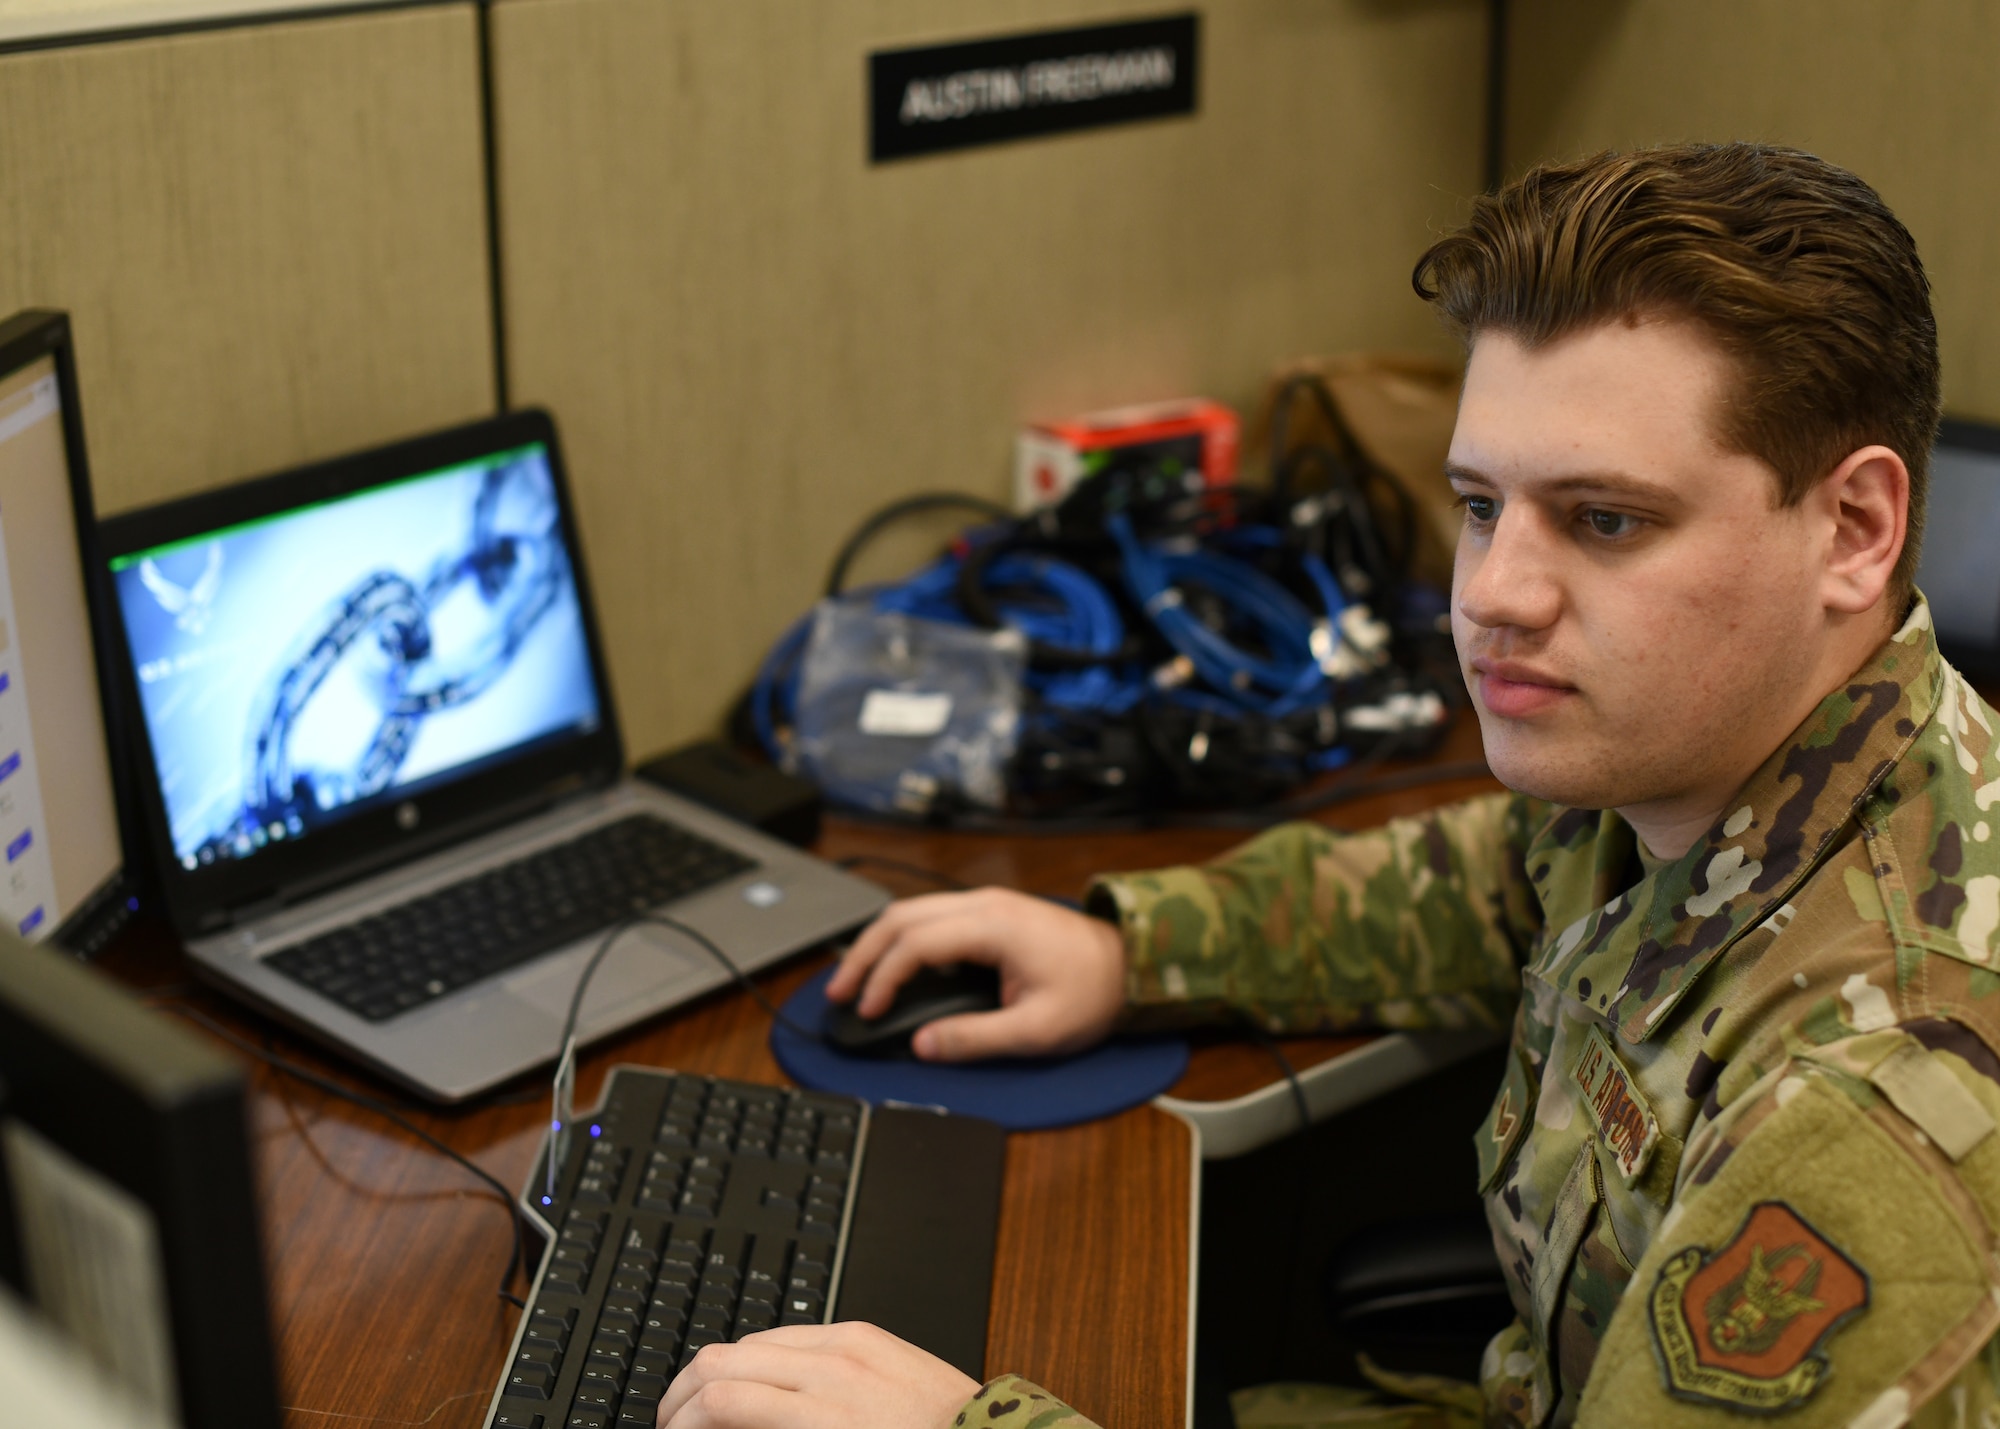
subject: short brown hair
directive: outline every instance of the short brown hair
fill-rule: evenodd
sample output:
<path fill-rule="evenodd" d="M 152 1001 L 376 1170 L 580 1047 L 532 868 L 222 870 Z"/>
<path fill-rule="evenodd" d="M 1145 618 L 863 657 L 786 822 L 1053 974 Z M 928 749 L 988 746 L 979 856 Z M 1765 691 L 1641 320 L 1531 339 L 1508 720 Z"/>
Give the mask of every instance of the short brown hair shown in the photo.
<path fill-rule="evenodd" d="M 1741 386 L 1718 417 L 1718 436 L 1728 448 L 1759 458 L 1779 473 L 1779 503 L 1794 506 L 1850 452 L 1874 443 L 1900 454 L 1911 473 L 1908 532 L 1891 591 L 1907 600 L 1919 556 L 1930 453 L 1940 416 L 1939 357 L 1929 286 L 1912 237 L 1870 186 L 1846 170 L 1794 149 L 1736 143 L 1661 147 L 1538 166 L 1496 193 L 1477 198 L 1466 226 L 1431 245 L 1414 268 L 1413 285 L 1468 345 L 1481 331 L 1503 331 L 1531 348 L 1607 321 L 1664 317 L 1689 319 L 1709 331 L 1736 365 Z"/>

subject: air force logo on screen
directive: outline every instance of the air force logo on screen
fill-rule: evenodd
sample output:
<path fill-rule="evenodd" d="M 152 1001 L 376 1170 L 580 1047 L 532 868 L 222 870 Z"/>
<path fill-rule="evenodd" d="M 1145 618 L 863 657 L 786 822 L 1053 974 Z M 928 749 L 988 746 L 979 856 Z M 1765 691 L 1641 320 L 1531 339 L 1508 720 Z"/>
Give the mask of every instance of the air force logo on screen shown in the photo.
<path fill-rule="evenodd" d="M 191 635 L 201 635 L 206 628 L 221 586 L 223 554 L 220 542 L 210 542 L 204 568 L 190 585 L 183 587 L 166 576 L 152 558 L 146 558 L 139 565 L 140 580 L 163 610 L 174 617 L 177 628 Z"/>

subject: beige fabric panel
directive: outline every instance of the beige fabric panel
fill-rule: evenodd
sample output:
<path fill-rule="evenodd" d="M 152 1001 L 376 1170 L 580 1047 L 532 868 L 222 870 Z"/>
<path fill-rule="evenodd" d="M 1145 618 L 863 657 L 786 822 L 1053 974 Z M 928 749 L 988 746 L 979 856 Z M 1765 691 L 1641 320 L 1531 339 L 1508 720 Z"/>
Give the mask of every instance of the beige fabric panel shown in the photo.
<path fill-rule="evenodd" d="M 0 312 L 31 305 L 69 309 L 74 321 L 87 434 L 101 509 L 118 510 L 489 412 L 494 406 L 475 18 L 469 4 L 280 23 L 0 55 Z"/>
<path fill-rule="evenodd" d="M 1994 223 L 1993 153 L 2000 148 L 2000 85 L 1994 79 L 1994 57 L 2000 54 L 2000 8 L 1986 0 L 1515 0 L 1509 156 L 1515 171 L 1538 159 L 1659 141 L 1749 139 L 1796 144 L 1852 169 L 1875 186 L 1915 235 L 1931 277 L 1940 330 L 1947 409 L 1959 415 L 2000 421 L 2000 226 Z"/>
<path fill-rule="evenodd" d="M 1158 1 L 967 0 L 949 7 L 920 0 L 498 0 L 494 30 L 510 368 L 516 401 L 547 403 L 564 430 L 628 745 L 640 755 L 708 729 L 783 623 L 809 607 L 840 539 L 878 502 L 916 489 L 947 487 L 1006 497 L 1018 424 L 1132 400 L 1201 393 L 1249 409 L 1271 367 L 1299 353 L 1375 348 L 1451 352 L 1408 283 L 1413 258 L 1478 185 L 1484 18 L 1476 0 L 1237 0 L 1205 7 L 1199 115 L 881 165 L 866 164 L 865 67 L 870 50 L 1162 13 Z M 862 573 L 889 574 L 922 548 L 889 542 Z"/>

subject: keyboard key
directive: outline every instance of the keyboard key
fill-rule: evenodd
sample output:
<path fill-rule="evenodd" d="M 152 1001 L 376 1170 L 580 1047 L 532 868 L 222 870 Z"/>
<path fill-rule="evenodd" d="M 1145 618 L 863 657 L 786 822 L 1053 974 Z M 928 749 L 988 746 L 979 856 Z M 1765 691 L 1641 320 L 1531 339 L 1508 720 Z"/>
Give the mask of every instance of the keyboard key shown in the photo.
<path fill-rule="evenodd" d="M 617 1260 L 617 1267 L 622 1272 L 632 1272 L 640 1274 L 650 1280 L 656 1275 L 660 1257 L 656 1252 L 648 1250 L 640 1250 L 627 1247 L 622 1248 Z"/>
<path fill-rule="evenodd" d="M 661 1357 L 671 1363 L 676 1361 L 681 1347 L 681 1336 L 676 1332 L 649 1329 L 643 1333 L 634 1362 L 636 1367 L 642 1358 L 649 1355 Z"/>
<path fill-rule="evenodd" d="M 783 1283 L 788 1267 L 790 1247 L 784 1239 L 770 1235 L 759 1235 L 753 1243 L 746 1265 L 746 1286 L 760 1284 L 777 1285 Z"/>
<path fill-rule="evenodd" d="M 641 1331 L 636 1321 L 630 1323 L 615 1319 L 601 1319 L 592 1343 L 594 1348 L 600 1344 L 616 1344 L 628 1348 L 637 1346 Z"/>
<path fill-rule="evenodd" d="M 663 1397 L 671 1376 L 671 1361 L 668 1366 L 655 1373 L 639 1373 L 636 1368 L 627 1383 L 627 1401 L 637 1398 L 651 1399 L 655 1404 Z"/>
<path fill-rule="evenodd" d="M 545 1366 L 528 1365 L 524 1366 L 518 1364 L 509 1372 L 506 1393 L 517 1397 L 548 1400 L 555 1377 L 554 1372 Z"/>
<path fill-rule="evenodd" d="M 524 1342 L 547 1346 L 559 1354 L 566 1349 L 570 1333 L 569 1325 L 564 1317 L 541 1312 L 532 1316 L 524 1336 Z M 573 1320 L 575 1311 L 570 1311 L 567 1320 Z"/>
<path fill-rule="evenodd" d="M 544 1429 L 544 1419 L 541 1414 L 503 1403 L 496 1413 L 492 1423 L 492 1429 Z"/>
<path fill-rule="evenodd" d="M 678 1343 L 670 1350 L 658 1350 L 642 1347 L 631 1364 L 628 1379 L 628 1389 L 637 1390 L 650 1385 L 662 1392 L 674 1372 L 678 1348 Z"/>
<path fill-rule="evenodd" d="M 586 1381 L 579 1384 L 574 1401 L 574 1407 L 597 1409 L 608 1412 L 614 1407 L 618 1394 L 617 1390 L 607 1387 L 602 1381 Z"/>
<path fill-rule="evenodd" d="M 614 1335 L 593 1339 L 589 1359 L 616 1364 L 622 1374 L 634 1353 L 634 1347 L 620 1337 Z"/>
<path fill-rule="evenodd" d="M 565 1422 L 566 1429 L 609 1429 L 611 1422 L 610 1414 L 605 1409 L 590 1407 L 574 1408 Z"/>
<path fill-rule="evenodd" d="M 541 1366 L 554 1372 L 560 1363 L 561 1352 L 555 1347 L 529 1340 L 524 1340 L 516 1356 L 516 1367 Z"/>

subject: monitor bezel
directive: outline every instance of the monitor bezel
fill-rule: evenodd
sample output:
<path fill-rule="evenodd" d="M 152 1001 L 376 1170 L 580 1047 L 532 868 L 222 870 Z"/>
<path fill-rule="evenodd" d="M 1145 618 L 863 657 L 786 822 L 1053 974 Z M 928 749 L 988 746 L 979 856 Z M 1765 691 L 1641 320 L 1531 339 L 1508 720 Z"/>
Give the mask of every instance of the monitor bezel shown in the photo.
<path fill-rule="evenodd" d="M 1989 646 L 1974 645 L 1939 633 L 1937 638 L 1940 652 L 1946 660 L 1967 677 L 1982 684 L 2000 683 L 2000 640 Z M 1960 418 L 1944 417 L 1933 448 L 1953 447 L 1989 458 L 2000 459 L 2000 426 Z"/>
<path fill-rule="evenodd" d="M 66 311 L 27 308 L 0 321 L 0 381 L 43 358 L 53 359 L 60 393 L 60 419 L 74 525 L 82 571 L 88 628 L 95 634 L 101 630 L 107 592 L 98 578 L 97 526 L 71 324 Z M 131 882 L 145 860 L 136 835 L 140 825 L 133 771 L 120 752 L 128 748 L 113 687 L 113 671 L 102 640 L 93 637 L 93 663 L 120 849 L 120 862 L 69 909 L 50 932 L 47 940 L 66 947 L 74 934 L 97 918 L 106 900 L 140 892 Z"/>
<path fill-rule="evenodd" d="M 179 1027 L 98 972 L 45 945 L 36 947 L 0 931 L 0 1120 L 18 1119 L 76 1161 L 141 1201 L 156 1223 L 175 1365 L 178 1422 L 276 1429 L 280 1421 L 265 1277 L 248 1135 L 247 1082 L 243 1068 L 191 1031 Z M 18 1229 L 4 1156 L 0 1156 L 0 1276 L 33 1303 L 23 1272 Z"/>
<path fill-rule="evenodd" d="M 541 409 L 527 409 L 116 515 L 100 524 L 97 571 L 106 586 L 109 621 L 101 640 L 114 654 L 117 695 L 132 741 L 152 872 L 168 919 L 184 937 L 215 932 L 244 917 L 297 902 L 484 831 L 576 792 L 616 782 L 623 770 L 623 749 L 569 485 L 553 418 Z M 569 556 L 599 715 L 596 729 L 532 745 L 514 757 L 483 764 L 463 776 L 346 816 L 303 841 L 268 844 L 253 857 L 186 869 L 175 853 L 123 615 L 112 588 L 111 563 L 123 556 L 317 502 L 343 497 L 536 443 L 545 448 Z"/>

